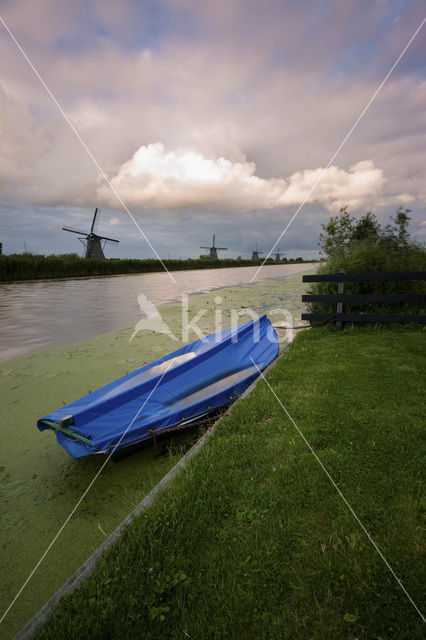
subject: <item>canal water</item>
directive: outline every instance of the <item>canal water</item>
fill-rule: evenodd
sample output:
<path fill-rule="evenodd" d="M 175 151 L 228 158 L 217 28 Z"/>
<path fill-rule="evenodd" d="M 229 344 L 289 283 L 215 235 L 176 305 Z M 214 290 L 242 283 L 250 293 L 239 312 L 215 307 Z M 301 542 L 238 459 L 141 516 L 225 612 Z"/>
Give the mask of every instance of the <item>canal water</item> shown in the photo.
<path fill-rule="evenodd" d="M 166 272 L 110 277 L 3 284 L 0 288 L 0 361 L 54 346 L 85 340 L 106 332 L 131 326 L 141 317 L 137 294 L 142 293 L 157 306 L 179 300 L 183 293 L 207 292 L 217 288 L 247 284 L 257 272 L 257 267 L 247 267 L 183 271 L 173 272 L 175 284 Z M 315 264 L 265 265 L 256 278 L 256 282 L 269 278 L 287 278 L 315 267 Z"/>

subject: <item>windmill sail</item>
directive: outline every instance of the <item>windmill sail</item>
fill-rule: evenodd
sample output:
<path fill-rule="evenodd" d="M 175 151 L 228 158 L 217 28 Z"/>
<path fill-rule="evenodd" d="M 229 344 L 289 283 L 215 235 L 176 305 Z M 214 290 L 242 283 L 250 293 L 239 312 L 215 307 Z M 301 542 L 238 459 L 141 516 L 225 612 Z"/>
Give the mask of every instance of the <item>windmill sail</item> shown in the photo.
<path fill-rule="evenodd" d="M 218 251 L 223 250 L 227 250 L 227 248 L 223 247 L 216 247 L 215 242 L 216 237 L 214 233 L 213 235 L 213 241 L 212 246 L 209 247 L 205 246 L 199 247 L 202 249 L 207 249 L 209 252 L 209 258 L 218 260 L 219 259 L 218 255 Z"/>
<path fill-rule="evenodd" d="M 102 239 L 106 242 L 112 242 L 119 243 L 119 240 L 96 234 L 94 231 L 96 219 L 99 213 L 99 209 L 95 207 L 95 210 L 91 226 L 91 229 L 89 233 L 76 230 L 66 227 L 62 227 L 63 230 L 74 233 L 84 237 L 86 242 L 86 249 L 85 256 L 86 258 L 105 259 L 103 248 L 101 243 Z"/>

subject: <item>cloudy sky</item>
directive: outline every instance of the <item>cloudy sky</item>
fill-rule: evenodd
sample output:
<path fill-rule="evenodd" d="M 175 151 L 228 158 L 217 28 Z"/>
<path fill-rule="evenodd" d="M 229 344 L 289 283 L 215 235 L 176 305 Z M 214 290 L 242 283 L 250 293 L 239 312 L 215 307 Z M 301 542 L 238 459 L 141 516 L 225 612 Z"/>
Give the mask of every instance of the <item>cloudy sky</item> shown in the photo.
<path fill-rule="evenodd" d="M 426 239 L 426 23 L 328 169 L 327 164 L 426 15 L 424 1 L 384 0 L 217 0 L 211 2 L 196 0 L 0 0 L 0 15 L 79 134 L 80 141 L 4 26 L 0 23 L 0 237 L 5 253 L 28 251 L 43 253 L 83 251 L 76 235 L 62 232 L 62 225 L 88 230 L 95 205 L 102 209 L 97 232 L 120 239 L 120 245 L 107 245 L 108 257 L 154 257 L 123 205 L 123 201 L 161 257 L 196 257 L 215 232 L 220 245 L 229 247 L 228 257 L 248 256 L 256 243 L 267 253 L 305 198 L 306 203 L 279 244 L 287 256 L 316 256 L 320 225 L 346 204 L 356 217 L 371 209 L 385 222 L 401 204 L 412 209 L 411 232 L 423 243 Z M 307 198 L 319 175 L 321 181 Z"/>

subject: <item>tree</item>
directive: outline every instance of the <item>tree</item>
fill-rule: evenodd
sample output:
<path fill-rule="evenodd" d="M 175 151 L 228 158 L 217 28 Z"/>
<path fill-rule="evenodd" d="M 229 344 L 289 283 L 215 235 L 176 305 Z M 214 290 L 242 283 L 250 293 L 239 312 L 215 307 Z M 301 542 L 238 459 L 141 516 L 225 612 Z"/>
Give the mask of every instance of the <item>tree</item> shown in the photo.
<path fill-rule="evenodd" d="M 328 258 L 336 254 L 340 255 L 353 248 L 365 242 L 391 250 L 407 247 L 412 242 L 408 230 L 410 210 L 400 207 L 393 218 L 394 225 L 389 224 L 382 228 L 374 213 L 368 212 L 357 220 L 348 214 L 347 207 L 340 209 L 340 215 L 331 217 L 328 223 L 321 225 L 324 232 L 320 234 L 319 245 Z"/>
<path fill-rule="evenodd" d="M 370 212 L 361 217 L 355 225 L 353 229 L 351 234 L 350 241 L 360 241 L 368 239 L 376 241 L 379 237 L 381 231 L 381 227 L 375 215 Z"/>
<path fill-rule="evenodd" d="M 411 210 L 400 207 L 397 211 L 396 215 L 393 219 L 396 225 L 397 229 L 397 236 L 400 246 L 407 245 L 409 240 L 408 226 L 411 219 L 408 215 L 411 211 Z"/>
<path fill-rule="evenodd" d="M 340 215 L 331 217 L 328 223 L 321 225 L 324 232 L 320 234 L 319 244 L 323 253 L 329 256 L 339 249 L 343 249 L 350 241 L 354 228 L 355 219 L 347 212 L 347 206 L 340 209 Z"/>

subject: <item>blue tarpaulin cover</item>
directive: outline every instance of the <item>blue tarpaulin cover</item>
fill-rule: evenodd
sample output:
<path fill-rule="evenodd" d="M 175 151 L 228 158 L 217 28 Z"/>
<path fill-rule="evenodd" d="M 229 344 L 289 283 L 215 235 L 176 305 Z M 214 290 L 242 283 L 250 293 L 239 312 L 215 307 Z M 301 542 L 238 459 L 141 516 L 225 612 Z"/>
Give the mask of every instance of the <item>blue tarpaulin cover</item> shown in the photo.
<path fill-rule="evenodd" d="M 259 374 L 278 354 L 278 342 L 275 330 L 265 315 L 255 320 L 223 330 L 187 345 L 164 357 L 106 385 L 95 391 L 39 419 L 37 425 L 40 431 L 66 424 L 65 432 L 56 430 L 57 441 L 70 455 L 77 458 L 95 453 L 105 453 L 115 448 L 119 449 L 151 437 L 155 431 L 162 431 L 194 420 L 232 402 L 250 385 Z M 88 439 L 90 443 L 76 439 L 79 435 Z"/>

